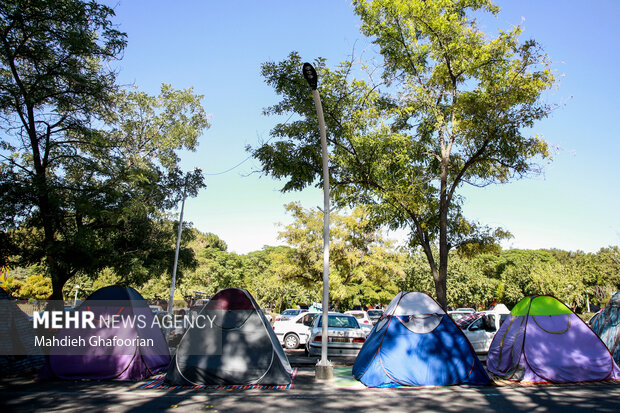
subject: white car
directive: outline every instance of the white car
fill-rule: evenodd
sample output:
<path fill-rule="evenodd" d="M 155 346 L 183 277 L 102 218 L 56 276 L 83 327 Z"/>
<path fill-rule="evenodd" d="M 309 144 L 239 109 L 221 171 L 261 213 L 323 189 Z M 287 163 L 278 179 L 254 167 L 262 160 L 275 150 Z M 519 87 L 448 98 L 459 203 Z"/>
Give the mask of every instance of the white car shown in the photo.
<path fill-rule="evenodd" d="M 319 313 L 311 312 L 304 312 L 284 321 L 276 319 L 273 326 L 274 331 L 280 343 L 287 349 L 295 349 L 300 346 L 305 345 L 310 335 L 311 327 Z"/>
<path fill-rule="evenodd" d="M 153 313 L 156 313 L 164 311 L 161 305 L 149 305 L 150 308 Z"/>
<path fill-rule="evenodd" d="M 345 314 L 354 316 L 357 320 L 360 326 L 364 332 L 368 335 L 372 329 L 373 325 L 372 321 L 367 312 L 362 310 L 352 310 L 350 311 L 345 311 L 344 315 Z"/>
<path fill-rule="evenodd" d="M 302 313 L 307 312 L 306 310 L 298 309 L 285 309 L 281 314 L 276 316 L 275 320 L 276 322 L 281 321 L 286 321 L 301 314 Z"/>
<path fill-rule="evenodd" d="M 328 318 L 328 336 L 327 340 L 328 346 L 327 350 L 329 356 L 349 356 L 356 357 L 366 340 L 366 334 L 360 327 L 356 318 L 351 315 L 338 313 L 329 313 Z M 319 314 L 316 318 L 313 325 L 310 338 L 306 346 L 306 354 L 313 356 L 320 356 L 322 349 L 322 314 Z"/>
<path fill-rule="evenodd" d="M 509 310 L 502 304 L 498 304 L 494 310 L 484 311 L 476 314 L 477 319 L 468 325 L 461 327 L 465 335 L 470 342 L 474 350 L 478 354 L 484 354 L 488 353 L 491 343 L 496 333 L 499 329 L 502 323 L 510 314 Z"/>

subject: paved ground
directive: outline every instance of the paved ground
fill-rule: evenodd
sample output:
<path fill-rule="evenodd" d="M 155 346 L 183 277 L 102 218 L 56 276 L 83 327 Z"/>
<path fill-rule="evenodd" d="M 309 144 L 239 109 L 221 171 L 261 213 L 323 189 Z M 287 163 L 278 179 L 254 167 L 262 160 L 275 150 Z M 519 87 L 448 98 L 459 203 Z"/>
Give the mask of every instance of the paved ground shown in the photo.
<path fill-rule="evenodd" d="M 326 384 L 314 381 L 314 361 L 303 357 L 303 352 L 290 352 L 290 361 L 299 369 L 293 389 L 285 390 L 150 390 L 138 388 L 142 383 L 77 381 L 35 382 L 29 379 L 0 379 L 0 411 L 42 412 L 57 411 L 122 412 L 194 411 L 275 412 L 289 411 L 298 412 L 344 411 L 359 412 L 415 412 L 419 411 L 448 412 L 609 412 L 617 413 L 620 409 L 620 384 L 606 383 L 554 386 L 491 386 L 479 388 L 458 386 L 450 387 L 377 389 L 362 388 L 353 380 Z M 343 372 L 350 368 L 351 360 L 337 358 L 335 365 Z"/>

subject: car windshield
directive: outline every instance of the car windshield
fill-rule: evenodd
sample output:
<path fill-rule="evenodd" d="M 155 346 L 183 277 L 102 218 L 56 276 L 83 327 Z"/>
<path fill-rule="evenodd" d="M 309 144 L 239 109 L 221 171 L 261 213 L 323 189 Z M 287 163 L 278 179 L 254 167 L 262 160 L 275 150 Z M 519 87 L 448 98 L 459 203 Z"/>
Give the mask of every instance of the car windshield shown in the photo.
<path fill-rule="evenodd" d="M 362 319 L 364 318 L 364 314 L 362 313 L 351 313 L 351 315 L 355 317 L 357 319 Z"/>
<path fill-rule="evenodd" d="M 383 313 L 383 311 L 381 310 L 369 310 L 368 313 L 369 316 L 372 317 L 380 317 Z"/>
<path fill-rule="evenodd" d="M 285 310 L 282 314 L 282 315 L 289 316 L 296 315 L 300 313 L 300 310 Z"/>
<path fill-rule="evenodd" d="M 328 315 L 328 327 L 339 328 L 356 328 L 354 329 L 360 328 L 358 323 L 356 319 L 352 316 L 340 315 Z M 322 327 L 322 315 L 318 321 L 317 327 Z"/>

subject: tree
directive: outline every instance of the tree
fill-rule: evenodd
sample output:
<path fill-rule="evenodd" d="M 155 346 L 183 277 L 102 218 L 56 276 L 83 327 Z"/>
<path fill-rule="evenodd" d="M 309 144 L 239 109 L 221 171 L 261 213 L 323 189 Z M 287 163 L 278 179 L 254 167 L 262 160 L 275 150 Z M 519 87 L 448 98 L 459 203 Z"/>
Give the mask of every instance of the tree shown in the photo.
<path fill-rule="evenodd" d="M 162 269 L 164 256 L 161 247 L 168 251 L 174 235 L 167 227 L 162 212 L 174 206 L 181 196 L 183 186 L 193 196 L 203 184 L 200 171 L 183 177 L 178 167 L 177 149 L 195 149 L 198 136 L 208 125 L 200 100 L 190 89 L 179 91 L 165 84 L 157 98 L 137 91 L 119 91 L 115 84 L 115 75 L 107 66 L 125 47 L 125 35 L 114 28 L 111 18 L 114 14 L 111 8 L 95 3 L 76 0 L 14 0 L 0 4 L 0 107 L 2 111 L 0 127 L 3 132 L 0 143 L 0 229 L 9 235 L 29 229 L 37 242 L 22 244 L 17 253 L 25 263 L 43 262 L 52 281 L 52 299 L 62 300 L 62 288 L 68 279 L 81 272 L 95 274 L 103 268 L 112 267 L 118 275 L 142 279 L 149 276 L 151 267 Z"/>
<path fill-rule="evenodd" d="M 350 215 L 330 214 L 330 300 L 335 308 L 346 307 L 362 304 L 388 303 L 398 291 L 395 282 L 404 276 L 401 266 L 405 258 L 395 250 L 392 242 L 384 240 L 379 231 L 371 225 L 364 210 L 357 208 L 352 211 Z M 307 210 L 295 203 L 291 203 L 286 206 L 287 211 L 293 215 L 294 221 L 280 232 L 280 237 L 293 247 L 289 265 L 282 277 L 294 280 L 306 286 L 319 286 L 322 279 L 322 246 L 323 212 L 316 210 Z"/>
<path fill-rule="evenodd" d="M 494 268 L 492 277 L 499 281 L 497 299 L 509 306 L 513 306 L 525 296 L 538 295 L 553 295 L 574 309 L 583 307 L 586 298 L 584 282 L 584 273 L 577 268 L 574 259 L 559 261 L 557 251 L 539 250 L 510 250 L 502 253 L 490 266 Z M 568 255 L 572 253 L 562 253 Z"/>
<path fill-rule="evenodd" d="M 491 258 L 498 258 L 489 254 L 484 254 L 473 257 L 463 257 L 452 250 L 450 260 L 450 266 L 448 270 L 447 295 L 448 305 L 454 308 L 463 307 L 487 308 L 494 301 L 502 298 L 497 295 L 499 282 L 496 276 L 496 265 L 492 259 L 490 266 L 487 261 Z M 407 258 L 405 267 L 406 277 L 399 285 L 401 290 L 410 291 L 433 291 L 432 277 L 429 277 L 430 271 L 427 260 L 422 250 L 419 248 Z"/>
<path fill-rule="evenodd" d="M 51 283 L 49 278 L 45 277 L 41 274 L 32 275 L 25 279 L 25 281 L 21 284 L 18 295 L 21 298 L 31 298 L 39 300 L 43 300 L 47 299 L 50 295 L 51 291 Z"/>
<path fill-rule="evenodd" d="M 345 62 L 333 70 L 328 69 L 323 59 L 316 59 L 330 147 L 330 178 L 336 203 L 340 205 L 365 204 L 376 223 L 410 230 L 411 244 L 422 248 L 431 271 L 438 301 L 445 308 L 447 304 L 448 259 L 450 250 L 473 245 L 491 245 L 510 235 L 506 230 L 492 228 L 466 220 L 462 213 L 458 189 L 465 184 L 483 186 L 524 176 L 539 171 L 538 162 L 549 156 L 547 143 L 538 136 L 530 137 L 528 129 L 538 120 L 548 115 L 551 109 L 539 96 L 554 83 L 547 59 L 535 41 L 518 42 L 521 27 L 517 26 L 490 39 L 477 29 L 472 13 L 497 13 L 499 9 L 486 0 L 438 1 L 387 0 L 353 1 L 355 11 L 362 19 L 362 32 L 378 45 L 383 62 L 380 72 L 383 83 L 376 83 L 377 71 L 369 71 L 368 81 L 353 78 L 353 62 Z M 287 178 L 283 191 L 301 189 L 321 179 L 319 138 L 309 90 L 300 72 L 301 59 L 297 53 L 291 53 L 285 62 L 263 64 L 263 76 L 282 98 L 279 103 L 266 109 L 267 114 L 297 113 L 298 120 L 277 126 L 270 132 L 275 141 L 250 150 L 262 164 L 262 171 L 277 178 Z"/>
<path fill-rule="evenodd" d="M 295 279 L 286 278 L 290 273 L 290 269 L 293 264 L 293 258 L 296 252 L 291 247 L 283 246 L 272 247 L 267 245 L 262 250 L 251 252 L 244 258 L 245 286 L 261 306 L 272 305 L 276 312 L 281 312 L 287 305 L 302 304 L 308 304 L 320 300 L 321 290 L 318 285 L 303 285 Z"/>
<path fill-rule="evenodd" d="M 202 233 L 196 229 L 189 230 L 193 233 L 193 240 L 189 246 L 193 249 L 196 254 L 199 254 L 203 249 L 208 248 L 214 248 L 223 251 L 227 251 L 227 243 L 215 234 L 211 233 Z"/>
<path fill-rule="evenodd" d="M 606 248 L 601 248 L 592 259 L 594 265 L 597 273 L 596 279 L 591 282 L 592 291 L 589 292 L 596 294 L 599 304 L 605 304 L 611 296 L 613 292 L 620 290 L 620 247 L 616 246 L 611 246 Z"/>
<path fill-rule="evenodd" d="M 179 288 L 182 295 L 187 296 L 193 296 L 195 291 L 201 291 L 211 295 L 215 294 L 218 290 L 226 288 L 244 288 L 245 282 L 245 274 L 243 270 L 244 260 L 244 256 L 227 252 L 216 246 L 220 243 L 216 243 L 212 245 L 209 245 L 197 252 L 197 266 L 191 271 L 186 276 Z M 213 241 L 214 237 L 206 236 Z"/>

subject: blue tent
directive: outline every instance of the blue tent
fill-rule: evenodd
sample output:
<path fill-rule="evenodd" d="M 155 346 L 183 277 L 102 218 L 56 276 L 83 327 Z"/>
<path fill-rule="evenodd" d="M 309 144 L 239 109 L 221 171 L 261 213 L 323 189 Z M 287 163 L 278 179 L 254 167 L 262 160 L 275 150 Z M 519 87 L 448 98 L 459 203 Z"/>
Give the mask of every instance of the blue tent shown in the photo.
<path fill-rule="evenodd" d="M 468 340 L 454 322 L 431 297 L 424 293 L 416 292 L 401 292 L 392 301 L 385 311 L 383 316 L 370 333 L 353 366 L 353 376 L 369 387 L 424 386 L 454 385 L 458 384 L 479 385 L 489 385 L 490 380 Z"/>

